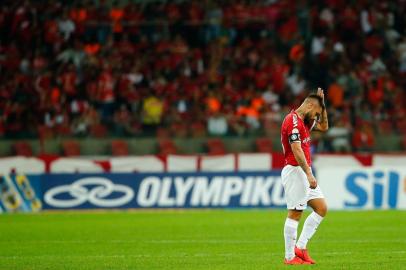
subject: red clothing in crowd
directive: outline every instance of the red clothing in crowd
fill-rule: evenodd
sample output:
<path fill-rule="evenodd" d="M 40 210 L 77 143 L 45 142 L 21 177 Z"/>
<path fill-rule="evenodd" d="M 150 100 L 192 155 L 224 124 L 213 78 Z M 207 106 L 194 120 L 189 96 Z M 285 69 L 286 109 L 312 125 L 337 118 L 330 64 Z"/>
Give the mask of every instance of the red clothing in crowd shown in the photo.
<path fill-rule="evenodd" d="M 107 70 L 104 71 L 104 72 L 100 74 L 98 82 L 98 96 L 100 101 L 104 103 L 106 103 L 113 102 L 115 98 L 114 87 L 114 80 L 111 72 Z"/>
<path fill-rule="evenodd" d="M 68 96 L 72 96 L 76 95 L 77 92 L 76 87 L 77 74 L 73 71 L 67 71 L 61 75 L 60 79 L 62 87 L 62 89 Z"/>
<path fill-rule="evenodd" d="M 352 144 L 355 149 L 358 150 L 367 149 L 371 149 L 374 145 L 374 139 L 373 134 L 371 130 L 367 128 L 363 128 L 365 129 L 358 129 L 354 132 L 352 140 Z"/>

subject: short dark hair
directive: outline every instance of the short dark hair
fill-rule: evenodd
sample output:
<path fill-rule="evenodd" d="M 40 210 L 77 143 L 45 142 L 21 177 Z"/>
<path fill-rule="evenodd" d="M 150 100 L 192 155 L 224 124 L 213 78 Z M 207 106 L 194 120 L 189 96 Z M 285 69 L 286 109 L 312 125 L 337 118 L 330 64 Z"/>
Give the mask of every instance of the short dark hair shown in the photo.
<path fill-rule="evenodd" d="M 323 108 L 324 108 L 323 99 L 318 95 L 314 93 L 311 94 L 306 97 L 306 99 L 314 99 L 318 101 L 319 105 Z"/>

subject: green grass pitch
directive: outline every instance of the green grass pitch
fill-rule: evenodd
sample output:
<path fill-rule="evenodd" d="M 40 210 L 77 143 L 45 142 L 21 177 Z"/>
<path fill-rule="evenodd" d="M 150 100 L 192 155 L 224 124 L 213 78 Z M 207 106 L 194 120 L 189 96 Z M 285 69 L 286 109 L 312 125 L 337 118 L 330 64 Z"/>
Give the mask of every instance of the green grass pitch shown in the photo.
<path fill-rule="evenodd" d="M 188 269 L 288 269 L 292 268 L 309 269 L 406 269 L 406 211 L 330 212 L 308 245 L 309 251 L 318 264 L 310 266 L 285 266 L 282 262 L 284 253 L 283 236 L 283 224 L 287 212 L 272 210 L 236 210 L 189 210 L 188 211 L 92 212 L 76 212 L 0 215 L 0 270 L 25 269 Z"/>

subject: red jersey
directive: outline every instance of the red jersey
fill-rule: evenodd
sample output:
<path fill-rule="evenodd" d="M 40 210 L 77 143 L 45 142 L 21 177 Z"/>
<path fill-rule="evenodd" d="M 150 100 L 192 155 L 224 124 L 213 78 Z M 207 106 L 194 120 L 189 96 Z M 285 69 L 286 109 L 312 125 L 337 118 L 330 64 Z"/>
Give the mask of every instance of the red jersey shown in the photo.
<path fill-rule="evenodd" d="M 299 166 L 299 165 L 295 158 L 290 145 L 292 143 L 301 143 L 301 147 L 304 153 L 306 159 L 309 166 L 311 166 L 311 161 L 310 146 L 311 144 L 310 131 L 312 127 L 307 126 L 304 122 L 295 111 L 291 111 L 285 118 L 282 124 L 281 131 L 281 139 L 285 160 L 285 165 Z"/>

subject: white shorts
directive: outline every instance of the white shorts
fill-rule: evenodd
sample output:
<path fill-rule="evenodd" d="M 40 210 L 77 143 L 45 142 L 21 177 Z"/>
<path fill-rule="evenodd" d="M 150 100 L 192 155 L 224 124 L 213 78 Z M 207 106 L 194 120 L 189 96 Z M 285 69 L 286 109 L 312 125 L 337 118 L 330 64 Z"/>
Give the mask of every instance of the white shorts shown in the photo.
<path fill-rule="evenodd" d="M 287 209 L 303 210 L 307 208 L 307 201 L 318 198 L 324 198 L 324 196 L 319 185 L 315 189 L 311 189 L 306 175 L 300 166 L 286 165 L 283 169 L 281 173 L 281 178 L 285 193 L 285 197 L 287 202 Z"/>

